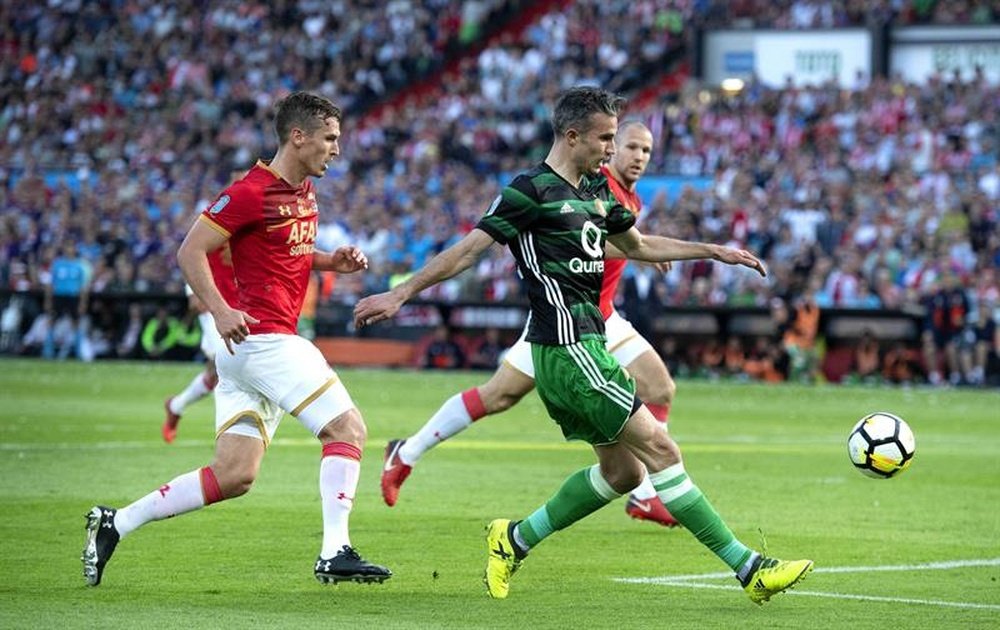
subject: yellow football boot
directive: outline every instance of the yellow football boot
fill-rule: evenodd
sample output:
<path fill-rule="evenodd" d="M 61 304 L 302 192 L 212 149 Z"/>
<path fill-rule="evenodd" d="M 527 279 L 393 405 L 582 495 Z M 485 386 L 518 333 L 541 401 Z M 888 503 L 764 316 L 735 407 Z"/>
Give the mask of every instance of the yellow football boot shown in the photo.
<path fill-rule="evenodd" d="M 761 556 L 758 563 L 751 573 L 747 581 L 743 585 L 752 602 L 760 606 L 774 595 L 791 588 L 802 580 L 813 568 L 813 560 L 803 560 L 787 561 Z"/>
<path fill-rule="evenodd" d="M 491 598 L 502 599 L 508 597 L 510 577 L 520 568 L 523 557 L 517 550 L 513 542 L 513 523 L 508 519 L 495 519 L 486 527 L 486 535 L 488 558 L 486 569 L 483 581 Z"/>

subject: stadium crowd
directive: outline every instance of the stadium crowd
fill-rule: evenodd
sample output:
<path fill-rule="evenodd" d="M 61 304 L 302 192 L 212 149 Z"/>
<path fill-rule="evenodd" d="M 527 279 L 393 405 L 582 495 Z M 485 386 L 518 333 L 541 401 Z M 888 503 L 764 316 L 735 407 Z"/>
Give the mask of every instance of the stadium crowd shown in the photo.
<path fill-rule="evenodd" d="M 294 88 L 317 89 L 348 110 L 343 158 L 317 186 L 321 199 L 336 200 L 319 233 L 319 248 L 355 242 L 371 257 L 373 274 L 338 282 L 325 298 L 347 302 L 398 280 L 471 229 L 507 174 L 541 158 L 549 133 L 544 103 L 569 84 L 593 83 L 628 92 L 643 84 L 646 69 L 683 45 L 694 23 L 807 28 L 877 23 L 982 23 L 999 18 L 997 5 L 956 0 L 910 2 L 641 0 L 629 3 L 557 2 L 522 31 L 504 32 L 495 43 L 465 57 L 432 103 L 408 101 L 361 118 L 369 105 L 439 69 L 463 47 L 478 41 L 491 22 L 524 9 L 524 3 L 495 0 L 399 0 L 389 3 L 297 2 L 257 3 L 215 1 L 200 9 L 195 3 L 55 1 L 26 7 L 0 0 L 0 213 L 0 280 L 7 290 L 88 295 L 90 311 L 100 295 L 182 293 L 182 281 L 173 256 L 196 211 L 206 206 L 232 171 L 272 152 L 266 104 Z M 806 297 L 822 308 L 932 308 L 951 292 L 962 292 L 964 315 L 950 324 L 928 322 L 931 336 L 953 338 L 1000 302 L 1000 165 L 998 161 L 1000 90 L 982 80 L 941 77 L 925 85 L 860 77 L 856 85 L 774 89 L 751 83 L 737 94 L 704 89 L 694 83 L 630 115 L 642 118 L 656 134 L 651 171 L 711 178 L 711 185 L 646 200 L 645 230 L 693 240 L 737 243 L 761 253 L 773 273 L 767 281 L 705 263 L 680 264 L 663 278 L 636 267 L 629 272 L 639 299 L 666 306 L 771 305 L 774 299 Z M 520 294 L 511 259 L 497 247 L 474 271 L 436 289 L 432 299 L 508 300 Z M 365 122 L 352 129 L 350 112 Z"/>

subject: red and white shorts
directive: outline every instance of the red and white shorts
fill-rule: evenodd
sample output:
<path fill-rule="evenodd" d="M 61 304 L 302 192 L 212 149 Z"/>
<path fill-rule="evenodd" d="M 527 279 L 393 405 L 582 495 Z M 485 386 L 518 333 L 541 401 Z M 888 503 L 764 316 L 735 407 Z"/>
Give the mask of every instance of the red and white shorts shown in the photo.
<path fill-rule="evenodd" d="M 229 433 L 259 438 L 268 446 L 285 412 L 294 416 L 316 436 L 330 421 L 356 406 L 337 375 L 331 368 L 319 350 L 309 341 L 296 335 L 280 334 L 249 335 L 244 342 L 234 345 L 234 355 L 224 349 L 217 354 L 216 363 L 220 380 L 215 392 L 216 408 L 216 434 Z"/>

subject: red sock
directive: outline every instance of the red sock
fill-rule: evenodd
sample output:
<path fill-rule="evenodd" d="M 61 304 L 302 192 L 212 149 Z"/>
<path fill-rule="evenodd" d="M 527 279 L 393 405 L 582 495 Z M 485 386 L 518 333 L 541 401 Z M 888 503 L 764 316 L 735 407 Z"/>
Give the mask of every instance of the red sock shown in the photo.
<path fill-rule="evenodd" d="M 667 423 L 669 418 L 670 405 L 659 405 L 650 403 L 646 403 L 646 407 L 650 410 L 655 419 L 663 423 Z"/>
<path fill-rule="evenodd" d="M 204 501 L 205 506 L 224 500 L 216 477 L 210 467 L 207 466 L 200 469 L 200 478 Z"/>
<path fill-rule="evenodd" d="M 486 410 L 477 388 L 472 388 L 461 393 L 463 403 L 470 417 L 473 422 L 487 415 Z"/>
<path fill-rule="evenodd" d="M 344 442 L 330 442 L 322 445 L 322 457 L 337 456 L 360 461 L 362 457 L 362 451 L 356 446 L 352 444 Z"/>

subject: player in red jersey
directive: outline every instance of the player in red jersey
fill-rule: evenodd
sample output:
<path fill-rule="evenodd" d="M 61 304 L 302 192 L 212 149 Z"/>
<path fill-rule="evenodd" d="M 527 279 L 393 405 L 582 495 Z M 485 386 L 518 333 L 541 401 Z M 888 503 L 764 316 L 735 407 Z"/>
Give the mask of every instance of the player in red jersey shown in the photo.
<path fill-rule="evenodd" d="M 190 310 L 197 313 L 202 333 L 200 347 L 206 359 L 204 369 L 179 393 L 169 397 L 164 401 L 165 419 L 160 432 L 168 444 L 173 442 L 176 437 L 178 424 L 185 408 L 189 405 L 200 400 L 212 392 L 218 383 L 218 376 L 215 362 L 215 358 L 218 353 L 225 350 L 225 345 L 216 327 L 212 315 L 190 288 L 186 286 Z M 238 303 L 235 280 L 232 269 L 231 254 L 227 244 L 217 250 L 208 254 L 208 259 L 213 278 L 224 300 L 230 304 Z"/>
<path fill-rule="evenodd" d="M 390 506 L 395 505 L 401 486 L 420 457 L 433 447 L 463 430 L 482 417 L 502 412 L 515 405 L 534 388 L 534 370 L 530 347 L 523 336 L 505 355 L 500 367 L 486 383 L 452 396 L 411 438 L 391 440 L 386 448 L 381 484 L 384 501 Z M 605 266 L 599 306 L 606 322 L 607 348 L 636 380 L 638 395 L 657 419 L 666 424 L 676 386 L 667 368 L 653 347 L 614 309 L 613 300 L 627 260 L 607 258 Z M 622 122 L 616 135 L 616 153 L 602 169 L 616 198 L 636 215 L 641 211 L 641 201 L 635 189 L 648 164 L 652 149 L 652 134 L 642 123 L 635 121 Z M 630 495 L 625 510 L 631 517 L 671 527 L 679 525 L 658 497 L 647 476 Z"/>
<path fill-rule="evenodd" d="M 392 575 L 387 568 L 366 562 L 353 548 L 348 533 L 348 519 L 359 478 L 361 454 L 366 435 L 365 423 L 344 387 L 316 347 L 295 332 L 311 269 L 350 273 L 367 268 L 367 259 L 355 246 L 344 246 L 332 253 L 314 251 L 319 208 L 309 176 L 323 177 L 329 161 L 339 155 L 341 111 L 325 98 L 298 91 L 277 102 L 275 124 L 279 147 L 271 163 L 258 162 L 243 178 L 230 186 L 200 215 L 178 251 L 178 261 L 188 283 L 212 315 L 227 350 L 216 357 L 220 380 L 216 390 L 216 452 L 212 464 L 179 476 L 121 510 L 96 505 L 87 516 L 87 537 L 82 559 L 87 584 L 97 586 L 120 538 L 149 522 L 197 510 L 209 504 L 245 494 L 255 480 L 265 451 L 285 411 L 296 417 L 323 444 L 319 478 L 323 520 L 323 543 L 313 574 L 322 582 L 355 581 L 380 583 Z M 228 303 L 215 283 L 207 254 L 229 242 L 237 291 L 237 303 Z"/>

